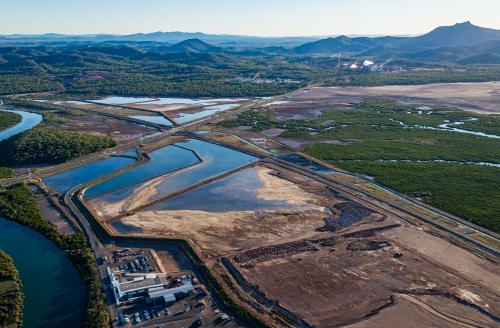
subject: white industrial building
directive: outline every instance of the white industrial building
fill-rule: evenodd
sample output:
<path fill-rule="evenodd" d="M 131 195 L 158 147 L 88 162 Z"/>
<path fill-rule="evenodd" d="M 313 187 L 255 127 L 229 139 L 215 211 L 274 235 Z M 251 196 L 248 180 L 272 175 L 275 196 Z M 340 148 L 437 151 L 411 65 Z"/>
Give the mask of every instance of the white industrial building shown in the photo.
<path fill-rule="evenodd" d="M 165 289 L 165 286 L 168 286 L 168 281 L 165 276 L 157 276 L 154 274 L 148 274 L 144 276 L 138 276 L 129 281 L 118 281 L 109 267 L 107 269 L 117 306 L 121 304 L 120 300 L 124 297 L 130 298 L 139 297 L 146 297 L 148 296 L 153 299 L 163 298 L 166 303 L 176 302 L 177 298 L 193 292 L 194 288 L 189 278 L 183 277 L 181 286 L 169 289 Z"/>

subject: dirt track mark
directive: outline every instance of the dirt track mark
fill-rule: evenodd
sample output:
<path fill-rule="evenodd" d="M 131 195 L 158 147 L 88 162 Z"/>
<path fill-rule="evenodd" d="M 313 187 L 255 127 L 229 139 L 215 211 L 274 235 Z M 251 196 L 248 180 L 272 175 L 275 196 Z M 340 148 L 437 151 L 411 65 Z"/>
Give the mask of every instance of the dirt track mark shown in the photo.
<path fill-rule="evenodd" d="M 464 323 L 453 318 L 447 316 L 437 311 L 430 306 L 424 302 L 414 297 L 408 295 L 402 294 L 397 295 L 403 298 L 404 298 L 428 311 L 434 315 L 449 322 L 457 325 L 463 327 L 475 328 L 475 326 Z"/>

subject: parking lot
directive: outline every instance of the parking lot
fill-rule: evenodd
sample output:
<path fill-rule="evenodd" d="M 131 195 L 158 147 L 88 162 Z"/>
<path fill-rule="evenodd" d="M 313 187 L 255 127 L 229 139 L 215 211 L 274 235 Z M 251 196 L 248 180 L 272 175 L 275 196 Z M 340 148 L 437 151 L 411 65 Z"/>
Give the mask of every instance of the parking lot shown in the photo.
<path fill-rule="evenodd" d="M 230 316 L 226 316 L 211 299 L 210 296 L 206 296 L 200 291 L 174 304 L 168 306 L 153 304 L 135 304 L 131 306 L 118 308 L 130 322 L 123 324 L 120 319 L 113 321 L 113 327 L 170 327 L 174 328 L 189 327 L 213 327 L 217 326 L 226 327 L 240 327 Z"/>
<path fill-rule="evenodd" d="M 132 327 L 136 328 L 147 327 L 213 327 L 217 326 L 224 327 L 241 327 L 232 318 L 219 309 L 216 303 L 212 301 L 211 296 L 207 296 L 201 288 L 197 285 L 194 294 L 187 296 L 173 304 L 166 305 L 163 301 L 153 301 L 147 304 L 146 299 L 141 298 L 124 302 L 122 306 L 116 306 L 108 278 L 104 283 L 109 305 L 113 314 L 112 327 Z M 188 269 L 187 264 L 182 262 L 182 257 L 177 249 L 172 250 L 158 249 L 156 253 L 151 253 L 151 249 L 136 247 L 131 248 L 114 246 L 109 248 L 107 259 L 101 261 L 100 270 L 104 270 L 108 267 L 114 272 L 119 271 L 125 271 L 132 276 L 151 274 L 161 274 L 164 268 L 176 269 L 176 273 L 169 271 L 169 276 L 175 277 L 190 276 L 194 273 Z M 117 274 L 117 278 L 122 279 L 126 276 Z M 121 315 L 123 313 L 123 319 L 128 322 L 122 322 Z"/>

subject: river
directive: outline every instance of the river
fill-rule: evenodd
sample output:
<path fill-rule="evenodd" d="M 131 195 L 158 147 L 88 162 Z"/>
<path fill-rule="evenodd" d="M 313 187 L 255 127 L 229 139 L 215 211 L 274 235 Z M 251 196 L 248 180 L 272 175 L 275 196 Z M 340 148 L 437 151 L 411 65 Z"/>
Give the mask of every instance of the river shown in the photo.
<path fill-rule="evenodd" d="M 19 272 L 23 285 L 22 290 L 25 296 L 24 305 L 23 328 L 80 327 L 80 321 L 84 312 L 85 289 L 78 273 L 64 253 L 46 238 L 33 230 L 0 217 L 0 248 L 12 257 L 15 265 Z"/>
<path fill-rule="evenodd" d="M 22 121 L 16 125 L 4 131 L 0 132 L 0 141 L 22 132 L 23 132 L 32 128 L 39 124 L 42 121 L 43 117 L 42 115 L 29 112 L 13 110 L 0 110 L 0 111 L 16 113 L 22 116 Z"/>

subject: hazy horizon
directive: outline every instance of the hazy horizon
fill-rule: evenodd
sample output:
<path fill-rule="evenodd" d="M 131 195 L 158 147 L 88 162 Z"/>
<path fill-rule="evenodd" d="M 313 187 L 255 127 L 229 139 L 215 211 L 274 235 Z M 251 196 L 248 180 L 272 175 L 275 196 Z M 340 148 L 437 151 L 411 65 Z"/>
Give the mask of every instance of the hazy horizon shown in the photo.
<path fill-rule="evenodd" d="M 51 33 L 73 35 L 115 34 L 122 35 L 141 33 L 166 32 L 178 31 L 192 33 L 199 32 L 207 34 L 254 36 L 261 37 L 304 37 L 350 35 L 376 36 L 383 35 L 420 35 L 426 33 L 439 26 L 448 25 L 469 21 L 475 25 L 500 30 L 500 23 L 496 13 L 500 11 L 500 3 L 496 0 L 478 0 L 473 4 L 448 0 L 437 1 L 425 0 L 418 2 L 405 3 L 395 0 L 382 0 L 374 4 L 367 0 L 358 0 L 350 1 L 312 0 L 308 2 L 292 0 L 276 0 L 272 1 L 258 0 L 248 3 L 240 1 L 216 0 L 209 2 L 198 0 L 188 0 L 181 2 L 150 0 L 139 2 L 130 0 L 108 1 L 88 0 L 84 2 L 71 2 L 59 0 L 4 0 L 2 6 L 3 17 L 0 21 L 0 35 L 27 34 L 42 34 Z"/>

